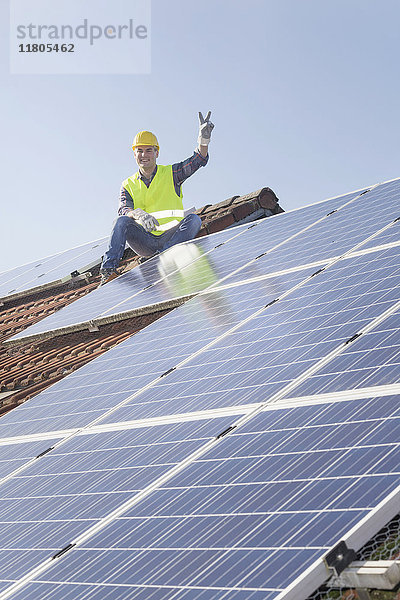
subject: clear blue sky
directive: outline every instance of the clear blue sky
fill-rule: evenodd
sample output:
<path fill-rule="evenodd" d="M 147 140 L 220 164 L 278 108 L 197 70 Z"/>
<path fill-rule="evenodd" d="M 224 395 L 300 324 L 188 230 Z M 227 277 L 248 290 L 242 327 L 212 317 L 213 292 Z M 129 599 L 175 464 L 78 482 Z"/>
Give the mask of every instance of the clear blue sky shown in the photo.
<path fill-rule="evenodd" d="M 196 112 L 211 110 L 215 126 L 208 165 L 185 184 L 185 207 L 200 206 L 268 186 L 275 191 L 286 211 L 367 185 L 400 176 L 399 112 L 400 4 L 398 0 L 204 0 L 152 0 L 152 70 L 150 75 L 10 75 L 8 61 L 8 2 L 1 0 L 0 10 L 1 210 L 0 272 L 108 234 L 117 209 L 120 182 L 137 169 L 130 146 L 137 130 L 150 129 L 157 134 L 161 148 L 159 163 L 168 164 L 188 157 L 195 148 L 198 128 Z"/>

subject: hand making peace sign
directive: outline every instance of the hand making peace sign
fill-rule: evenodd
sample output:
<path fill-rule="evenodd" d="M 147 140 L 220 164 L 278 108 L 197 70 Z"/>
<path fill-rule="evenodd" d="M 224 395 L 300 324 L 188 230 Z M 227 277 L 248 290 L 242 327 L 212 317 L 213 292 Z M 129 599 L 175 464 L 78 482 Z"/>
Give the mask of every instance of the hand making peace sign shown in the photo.
<path fill-rule="evenodd" d="M 210 143 L 211 133 L 215 125 L 209 120 L 211 115 L 211 111 L 208 111 L 205 119 L 200 111 L 199 114 L 199 135 L 198 142 L 200 146 L 206 146 Z"/>

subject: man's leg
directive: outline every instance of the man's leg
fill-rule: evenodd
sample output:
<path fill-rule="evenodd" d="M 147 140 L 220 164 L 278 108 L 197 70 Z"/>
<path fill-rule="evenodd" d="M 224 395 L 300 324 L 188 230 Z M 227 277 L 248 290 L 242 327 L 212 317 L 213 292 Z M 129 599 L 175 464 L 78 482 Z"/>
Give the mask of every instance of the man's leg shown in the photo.
<path fill-rule="evenodd" d="M 104 255 L 101 267 L 101 271 L 110 270 L 116 270 L 125 249 L 126 235 L 127 228 L 132 220 L 131 218 L 124 216 L 120 216 L 114 221 L 112 231 L 110 235 L 108 249 Z"/>
<path fill-rule="evenodd" d="M 132 218 L 125 216 L 118 217 L 114 223 L 109 242 L 109 246 L 103 258 L 101 269 L 102 272 L 111 271 L 115 271 L 118 267 L 124 251 L 126 242 L 140 256 L 149 257 L 174 245 L 194 238 L 197 234 L 201 227 L 201 219 L 195 214 L 191 214 L 186 217 L 175 227 L 160 236 L 156 236 L 146 231 Z"/>
<path fill-rule="evenodd" d="M 172 229 L 171 231 L 171 235 L 168 235 L 170 232 L 167 232 L 161 236 L 163 244 L 161 250 L 165 250 L 178 243 L 194 239 L 201 227 L 202 222 L 200 217 L 193 213 L 188 215 L 180 221 L 179 225 Z"/>
<path fill-rule="evenodd" d="M 148 232 L 132 218 L 125 216 L 119 216 L 114 223 L 109 242 L 109 246 L 103 258 L 102 266 L 102 270 L 107 269 L 116 269 L 124 252 L 126 242 L 139 256 L 150 256 L 160 250 L 161 244 L 156 236 Z"/>
<path fill-rule="evenodd" d="M 142 257 L 150 257 L 160 250 L 162 245 L 160 241 L 161 236 L 157 236 L 147 231 L 133 219 L 130 219 L 131 223 L 128 227 L 126 233 L 126 240 L 128 244 L 135 253 Z"/>

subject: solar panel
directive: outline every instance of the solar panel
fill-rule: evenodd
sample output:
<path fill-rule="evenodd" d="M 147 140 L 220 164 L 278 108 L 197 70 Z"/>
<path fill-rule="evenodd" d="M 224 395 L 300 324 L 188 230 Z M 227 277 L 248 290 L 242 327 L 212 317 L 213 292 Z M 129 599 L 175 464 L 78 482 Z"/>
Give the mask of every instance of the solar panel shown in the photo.
<path fill-rule="evenodd" d="M 400 300 L 400 254 L 397 247 L 339 262 L 322 273 L 310 279 L 302 286 L 295 289 L 283 299 L 266 308 L 233 332 L 223 336 L 210 347 L 199 353 L 148 390 L 133 395 L 130 400 L 107 417 L 104 422 L 157 417 L 167 414 L 185 413 L 194 410 L 207 410 L 235 405 L 254 404 L 265 401 L 318 363 L 324 356 L 342 345 L 373 319 Z M 247 285 L 235 289 L 236 294 L 242 292 L 246 297 Z M 168 368 L 175 367 L 172 359 Z"/>
<path fill-rule="evenodd" d="M 190 301 L 117 346 L 55 384 L 23 405 L 4 415 L 0 422 L 0 438 L 59 430 L 65 431 L 86 425 L 104 414 L 143 388 L 153 383 L 172 367 L 196 353 L 275 298 L 277 293 L 282 294 L 306 277 L 308 272 L 296 272 L 276 279 L 272 282 L 256 282 L 227 291 L 216 291 Z"/>
<path fill-rule="evenodd" d="M 227 240 L 240 234 L 245 230 L 242 225 L 235 230 L 226 230 L 179 246 L 180 251 L 175 247 L 168 250 L 163 258 L 150 260 L 121 276 L 107 285 L 92 291 L 90 295 L 92 299 L 90 303 L 75 301 L 75 309 L 64 313 L 63 309 L 50 316 L 44 327 L 39 323 L 25 330 L 30 334 L 38 333 L 76 322 L 84 321 L 92 318 L 93 308 L 100 312 L 112 305 L 118 313 L 122 299 L 140 294 L 143 299 L 138 305 L 157 304 L 175 296 L 182 296 L 194 291 L 193 287 L 188 291 L 186 287 L 194 276 L 206 281 L 205 285 L 210 285 L 218 279 L 206 255 L 218 244 L 222 244 Z M 171 293 L 171 289 L 166 285 L 161 284 L 156 288 L 154 284 L 174 273 L 178 268 L 181 273 L 186 268 L 190 267 L 194 263 L 193 272 L 189 268 L 188 277 L 178 284 L 180 290 L 177 294 Z M 15 336 L 15 340 L 26 335 L 22 331 L 22 336 Z M 115 281 L 119 282 L 116 288 Z M 146 291 L 152 286 L 151 291 Z"/>
<path fill-rule="evenodd" d="M 72 582 L 104 582 L 104 558 L 113 575 L 107 577 L 107 584 L 123 583 L 124 572 L 131 585 L 166 585 L 226 588 L 275 588 L 278 593 L 332 546 L 362 517 L 399 485 L 398 456 L 398 435 L 385 445 L 374 446 L 380 428 L 386 425 L 388 418 L 399 419 L 399 401 L 392 399 L 391 412 L 379 419 L 380 397 L 341 405 L 338 417 L 335 404 L 310 408 L 298 407 L 278 413 L 279 423 L 274 427 L 274 412 L 262 413 L 196 461 L 147 499 L 146 503 L 138 505 L 75 552 L 76 556 L 47 575 L 47 579 L 60 581 L 66 576 Z M 375 421 L 358 422 L 358 409 L 370 404 L 375 412 Z M 78 567 L 83 564 L 93 564 L 92 570 Z M 292 425 L 292 418 L 300 421 L 301 425 Z M 313 427 L 312 418 L 318 418 L 318 425 Z M 115 567 L 114 559 L 119 561 L 120 569 Z"/>
<path fill-rule="evenodd" d="M 46 460 L 39 460 L 1 485 L 0 528 L 1 550 L 4 557 L 11 556 L 12 560 L 2 560 L 2 580 L 18 577 L 22 570 L 19 562 L 22 558 L 28 568 L 42 561 L 45 551 L 49 556 L 72 537 L 99 521 L 128 498 L 143 489 L 154 479 L 158 477 L 221 431 L 227 423 L 226 417 L 209 421 L 203 419 L 192 423 L 172 423 L 155 427 L 140 427 L 133 429 L 75 436 L 49 452 Z"/>
<path fill-rule="evenodd" d="M 11 473 L 15 472 L 20 467 L 25 465 L 30 460 L 34 459 L 46 449 L 58 440 L 58 438 L 50 439 L 31 441 L 24 443 L 18 443 L 10 444 L 8 440 L 7 443 L 0 444 L 0 481 Z"/>
<path fill-rule="evenodd" d="M 345 352 L 334 359 L 319 372 L 301 385 L 296 391 L 296 396 L 313 394 L 316 389 L 318 393 L 327 393 L 338 392 L 348 389 L 350 381 L 352 389 L 359 389 L 377 386 L 389 386 L 398 382 L 400 365 L 400 342 L 398 333 L 400 328 L 400 312 L 398 311 L 383 322 L 372 331 L 364 335 L 358 340 Z"/>
<path fill-rule="evenodd" d="M 0 297 L 4 298 L 33 288 L 40 287 L 46 284 L 60 281 L 69 276 L 75 271 L 83 272 L 89 267 L 100 263 L 103 254 L 107 247 L 107 238 L 102 238 L 49 257 L 44 258 L 0 274 Z"/>
<path fill-rule="evenodd" d="M 121 313 L 195 293 L 212 285 L 229 275 L 238 268 L 243 266 L 261 253 L 277 248 L 269 254 L 271 264 L 277 264 L 275 255 L 280 256 L 279 245 L 288 243 L 294 235 L 313 225 L 322 225 L 317 221 L 326 219 L 327 213 L 353 202 L 359 195 L 359 191 L 355 193 L 321 203 L 304 209 L 278 215 L 249 226 L 241 226 L 238 231 L 226 230 L 209 238 L 204 238 L 174 247 L 162 253 L 160 257 L 147 262 L 59 311 L 11 338 L 15 340 L 57 329 L 106 318 Z M 296 247 L 293 251 L 293 265 L 302 265 L 302 258 L 296 256 L 303 246 L 305 233 L 293 241 Z M 309 249 L 313 255 L 310 260 L 315 260 L 315 239 Z M 349 245 L 349 237 L 347 229 L 343 241 L 346 249 Z M 326 241 L 326 231 L 323 226 L 322 239 Z M 357 219 L 352 221 L 353 229 L 357 224 Z M 280 226 L 276 225 L 278 216 Z"/>
<path fill-rule="evenodd" d="M 389 182 L 380 198 L 386 202 L 387 216 L 378 223 L 346 218 L 346 236 L 335 235 L 335 250 L 328 260 L 345 251 L 347 256 L 329 261 L 322 271 L 301 263 L 298 270 L 269 271 L 265 260 L 260 280 L 252 280 L 248 266 L 233 286 L 206 291 L 2 418 L 0 426 L 0 444 L 50 443 L 56 446 L 34 462 L 26 445 L 26 458 L 6 468 L 18 470 L 0 486 L 1 553 L 0 599 L 90 598 L 276 600 L 303 600 L 332 574 L 323 560 L 339 541 L 356 551 L 397 512 L 400 495 L 399 450 L 400 446 L 399 355 L 395 337 L 400 309 L 400 258 L 394 234 L 366 250 L 358 243 L 394 220 L 398 183 Z M 316 244 L 316 226 L 307 231 Z M 381 235 L 397 228 L 395 223 Z M 260 232 L 258 224 L 250 232 Z"/>
<path fill-rule="evenodd" d="M 368 516 L 388 494 L 399 486 L 398 453 L 400 437 L 375 445 L 380 430 L 385 430 L 389 420 L 399 421 L 399 398 L 374 398 L 362 400 L 282 409 L 275 407 L 259 414 L 225 438 L 214 442 L 213 447 L 147 496 L 146 500 L 133 505 L 99 531 L 94 532 L 69 552 L 65 560 L 52 561 L 45 573 L 14 599 L 26 598 L 40 588 L 43 598 L 62 598 L 72 584 L 76 599 L 102 590 L 106 597 L 118 586 L 123 586 L 125 593 L 160 593 L 165 589 L 171 594 L 188 593 L 188 597 L 196 598 L 200 592 L 227 594 L 237 591 L 250 598 L 255 591 L 276 598 L 299 576 L 316 563 L 364 517 Z M 115 483 L 115 476 L 101 479 L 103 492 L 113 480 L 112 493 L 116 496 L 134 480 L 133 489 L 137 481 L 134 473 Z M 126 444 L 127 432 L 110 433 L 106 444 L 120 452 L 120 445 Z M 97 514 L 91 503 L 86 503 L 79 527 L 83 530 Z M 73 453 L 70 460 L 54 457 L 59 473 L 64 463 L 72 471 L 75 458 Z M 85 440 L 81 453 L 89 452 L 89 463 L 96 464 L 90 453 L 97 445 Z M 127 453 L 125 446 L 123 455 L 128 464 L 136 464 L 138 453 Z M 78 480 L 78 494 L 80 481 L 99 481 L 99 474 L 92 480 L 87 473 Z M 145 463 L 146 449 L 139 452 L 141 469 Z M 62 518 L 62 500 L 53 509 Z M 78 469 L 85 467 L 85 457 L 78 461 Z M 187 435 L 195 437 L 196 427 L 192 434 L 186 422 Z M 373 419 L 366 417 L 368 409 L 372 411 Z M 51 463 L 41 470 L 51 472 Z M 32 490 L 34 495 L 42 491 L 40 487 Z M 39 499 L 35 511 L 43 503 Z"/>
<path fill-rule="evenodd" d="M 294 267 L 314 262 L 322 264 L 335 257 L 343 254 L 363 242 L 370 236 L 391 223 L 399 216 L 400 192 L 400 182 L 396 181 L 378 186 L 354 199 L 315 224 L 313 227 L 302 232 L 296 237 L 286 240 L 285 244 L 281 245 L 257 259 L 252 265 L 252 277 L 261 276 L 270 269 L 271 264 L 278 265 L 287 270 Z M 374 239 L 366 243 L 365 247 L 369 247 L 398 238 L 395 231 L 399 226 L 389 229 L 377 236 L 379 242 Z M 265 222 L 265 235 L 268 231 L 268 227 L 280 228 L 279 221 L 283 215 L 276 215 L 274 223 Z M 229 282 L 242 280 L 244 274 L 240 271 L 228 278 Z M 385 205 L 378 223 L 376 216 L 376 205 Z M 252 237 L 260 236 L 263 230 L 257 229 Z"/>
<path fill-rule="evenodd" d="M 265 311 L 226 338 L 226 332 L 244 318 L 307 278 L 312 272 L 296 272 L 271 283 L 267 280 L 227 291 L 219 299 L 219 292 L 199 297 L 162 320 L 161 325 L 156 323 L 96 361 L 60 382 L 27 404 L 5 417 L 0 425 L 0 435 L 26 434 L 41 430 L 45 421 L 48 431 L 77 427 L 84 425 L 121 403 L 126 404 L 105 418 L 112 421 L 145 418 L 200 409 L 205 410 L 240 404 L 256 403 L 273 394 L 309 368 L 331 350 L 356 333 L 359 328 L 399 298 L 399 255 L 395 247 L 340 262 Z M 221 340 L 158 383 L 147 390 L 143 389 L 177 364 L 222 335 Z M 154 335 L 160 344 L 171 337 L 176 340 L 178 353 L 175 357 L 169 342 L 154 360 Z M 235 308 L 215 312 L 215 306 L 227 300 Z M 214 331 L 210 328 L 209 310 L 217 321 Z M 225 328 L 220 322 L 221 317 L 226 319 Z M 238 381 L 235 393 L 230 390 Z M 80 409 L 75 409 L 78 396 Z M 106 368 L 112 362 L 112 371 Z M 393 270 L 394 277 L 387 277 Z M 192 320 L 197 313 L 199 320 Z"/>
<path fill-rule="evenodd" d="M 387 245 L 391 244 L 395 245 L 399 245 L 399 233 L 400 223 L 398 220 L 393 226 L 385 230 L 373 239 L 363 245 L 363 249 L 367 249 L 379 245 Z"/>

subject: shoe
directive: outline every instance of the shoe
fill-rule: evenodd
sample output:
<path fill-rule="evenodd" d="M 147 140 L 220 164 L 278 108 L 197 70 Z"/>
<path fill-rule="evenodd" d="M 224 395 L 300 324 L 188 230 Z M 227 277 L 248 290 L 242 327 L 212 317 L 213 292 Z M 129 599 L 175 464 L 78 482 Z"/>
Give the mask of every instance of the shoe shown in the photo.
<path fill-rule="evenodd" d="M 106 269 L 102 269 L 100 272 L 101 276 L 101 280 L 99 286 L 97 287 L 100 287 L 111 281 L 116 278 L 120 275 L 120 273 L 117 269 L 107 268 Z"/>

